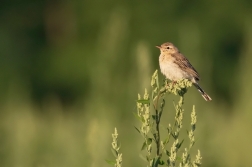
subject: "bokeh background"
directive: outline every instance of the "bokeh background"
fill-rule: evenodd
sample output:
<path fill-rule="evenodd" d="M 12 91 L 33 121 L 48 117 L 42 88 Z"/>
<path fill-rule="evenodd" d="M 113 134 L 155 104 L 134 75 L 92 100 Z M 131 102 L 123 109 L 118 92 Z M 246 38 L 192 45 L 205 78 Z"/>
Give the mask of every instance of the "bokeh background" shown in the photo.
<path fill-rule="evenodd" d="M 58 166 L 73 167 L 89 166 L 94 167 L 109 166 L 104 159 L 114 159 L 110 150 L 111 144 L 111 134 L 116 126 L 118 130 L 124 166 L 146 166 L 145 162 L 139 157 L 142 139 L 133 127 L 139 125 L 132 113 L 137 111 L 135 104 L 138 93 L 143 93 L 145 88 L 150 89 L 150 82 L 151 76 L 155 69 L 159 69 L 158 61 L 159 51 L 154 46 L 169 41 L 174 43 L 190 60 L 200 74 L 202 86 L 212 98 L 213 102 L 205 102 L 196 89 L 191 88 L 186 95 L 185 104 L 186 113 L 184 119 L 189 120 L 191 108 L 195 103 L 198 116 L 198 121 L 196 133 L 196 143 L 193 152 L 200 148 L 203 159 L 203 166 L 228 166 L 232 167 L 241 166 L 252 166 L 251 150 L 252 128 L 251 114 L 252 104 L 251 94 L 252 90 L 251 66 L 252 60 L 252 0 L 242 0 L 168 1 L 118 1 L 114 0 L 98 1 L 76 0 L 72 1 L 62 0 L 49 1 L 41 0 L 34 1 L 28 0 L 18 1 L 1 1 L 0 10 L 0 157 L 1 166 L 18 167 L 54 167 Z M 167 112 L 174 112 L 172 100 L 177 98 L 171 95 L 167 99 Z M 162 124 L 166 126 L 169 122 L 164 120 Z M 164 77 L 160 73 L 160 81 Z"/>

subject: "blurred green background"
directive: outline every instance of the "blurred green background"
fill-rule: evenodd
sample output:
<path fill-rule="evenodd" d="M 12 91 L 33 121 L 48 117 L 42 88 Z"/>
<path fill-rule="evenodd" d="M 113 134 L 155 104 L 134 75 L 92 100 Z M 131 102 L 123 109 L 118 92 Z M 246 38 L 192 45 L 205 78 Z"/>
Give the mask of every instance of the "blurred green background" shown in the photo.
<path fill-rule="evenodd" d="M 194 152 L 199 148 L 203 157 L 203 166 L 228 166 L 232 167 L 241 166 L 252 166 L 252 159 L 250 154 L 252 133 L 251 109 L 252 105 L 252 80 L 251 76 L 252 66 L 252 0 L 243 0 L 167 1 L 118 1 L 114 0 L 98 1 L 77 0 L 73 1 L 62 0 L 50 1 L 39 0 L 35 1 L 27 0 L 19 1 L 1 1 L 0 10 L 0 106 L 0 158 L 1 166 L 12 167 L 16 166 L 25 167 L 54 167 L 58 166 L 73 167 L 89 166 L 94 167 L 109 166 L 104 159 L 114 159 L 110 150 L 111 144 L 111 134 L 117 126 L 122 148 L 124 166 L 146 166 L 145 162 L 139 157 L 142 139 L 133 127 L 139 125 L 132 113 L 136 111 L 135 102 L 138 93 L 143 93 L 145 88 L 150 89 L 150 82 L 151 76 L 155 69 L 159 69 L 158 61 L 159 51 L 155 46 L 169 41 L 174 43 L 189 59 L 201 76 L 201 85 L 212 98 L 213 102 L 205 102 L 196 89 L 191 88 L 186 95 L 185 102 L 186 114 L 185 119 L 189 119 L 191 108 L 195 103 L 198 119 Z M 170 95 L 167 99 L 167 112 L 174 112 L 172 102 L 176 97 Z M 163 122 L 164 127 L 170 122 Z"/>

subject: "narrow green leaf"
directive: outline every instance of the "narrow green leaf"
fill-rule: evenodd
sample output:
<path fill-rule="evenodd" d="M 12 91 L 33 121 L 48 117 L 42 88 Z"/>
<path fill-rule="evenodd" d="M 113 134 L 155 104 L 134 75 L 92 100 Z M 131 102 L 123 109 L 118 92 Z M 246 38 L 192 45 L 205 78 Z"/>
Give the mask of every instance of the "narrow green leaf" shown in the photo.
<path fill-rule="evenodd" d="M 155 157 L 153 160 L 154 167 L 157 167 L 159 165 L 164 165 L 164 161 L 161 160 L 161 157 L 157 156 L 159 157 Z"/>
<path fill-rule="evenodd" d="M 167 149 L 166 152 L 165 152 L 167 156 L 170 156 L 171 155 L 169 151 Z"/>
<path fill-rule="evenodd" d="M 154 167 L 156 167 L 155 160 L 155 158 L 153 158 L 151 166 Z"/>
<path fill-rule="evenodd" d="M 137 100 L 138 103 L 146 104 L 150 104 L 150 100 L 140 99 L 142 100 Z"/>
<path fill-rule="evenodd" d="M 171 133 L 171 135 L 175 140 L 175 136 L 174 133 Z"/>
<path fill-rule="evenodd" d="M 110 165 L 115 165 L 117 163 L 115 161 L 109 160 L 104 160 Z"/>
<path fill-rule="evenodd" d="M 170 127 L 169 128 L 168 126 L 167 131 L 169 135 L 172 131 L 172 128 Z"/>
<path fill-rule="evenodd" d="M 158 163 L 159 161 L 159 165 L 164 165 L 166 163 L 164 161 L 159 159 Z"/>
<path fill-rule="evenodd" d="M 196 124 L 193 124 L 191 127 L 193 132 L 194 130 L 195 132 L 196 126 Z"/>
<path fill-rule="evenodd" d="M 165 139 L 163 143 L 165 145 L 169 142 L 169 138 L 171 137 L 169 137 Z"/>
<path fill-rule="evenodd" d="M 147 145 L 150 145 L 152 142 L 152 138 L 148 138 L 147 141 Z"/>
<path fill-rule="evenodd" d="M 179 133 L 175 134 L 175 132 L 170 134 L 172 135 L 172 136 L 176 141 L 177 137 L 178 139 Z"/>
<path fill-rule="evenodd" d="M 111 150 L 115 158 L 117 158 L 118 154 L 117 151 L 112 148 L 111 149 Z"/>
<path fill-rule="evenodd" d="M 133 111 L 133 115 L 141 122 L 143 122 L 143 119 L 134 112 Z"/>
<path fill-rule="evenodd" d="M 144 142 L 142 146 L 141 150 L 144 150 L 147 146 L 146 142 Z"/>
<path fill-rule="evenodd" d="M 134 126 L 137 131 L 137 132 L 141 134 L 140 130 L 136 127 Z"/>
<path fill-rule="evenodd" d="M 141 153 L 139 156 L 143 161 L 148 162 L 147 159 L 148 158 L 143 155 Z"/>
<path fill-rule="evenodd" d="M 184 142 L 184 138 L 181 142 L 176 145 L 177 149 L 179 149 L 183 143 Z"/>
<path fill-rule="evenodd" d="M 158 89 L 159 89 L 159 81 L 158 76 L 157 74 L 156 80 L 156 84 Z"/>

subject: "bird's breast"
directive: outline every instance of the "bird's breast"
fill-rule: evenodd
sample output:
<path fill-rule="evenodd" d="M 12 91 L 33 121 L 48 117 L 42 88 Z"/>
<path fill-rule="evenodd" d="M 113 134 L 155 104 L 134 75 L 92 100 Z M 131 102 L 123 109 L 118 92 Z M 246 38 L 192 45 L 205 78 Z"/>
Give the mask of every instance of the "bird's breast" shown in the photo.
<path fill-rule="evenodd" d="M 170 56 L 170 57 L 166 55 L 165 56 L 161 54 L 159 58 L 159 62 L 161 71 L 166 77 L 167 78 L 173 81 L 184 79 L 192 79 L 192 77 L 185 71 L 180 68 L 175 62 L 175 58 Z"/>

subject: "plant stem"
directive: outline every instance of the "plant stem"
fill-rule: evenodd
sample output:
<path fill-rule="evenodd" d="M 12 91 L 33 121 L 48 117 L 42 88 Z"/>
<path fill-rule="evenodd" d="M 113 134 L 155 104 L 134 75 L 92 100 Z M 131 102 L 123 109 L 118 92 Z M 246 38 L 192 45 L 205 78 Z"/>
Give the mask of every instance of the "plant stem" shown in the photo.
<path fill-rule="evenodd" d="M 154 136 L 157 147 L 156 155 L 159 157 L 160 155 L 160 132 L 159 127 L 160 119 L 161 115 L 159 115 L 158 106 L 159 99 L 161 95 L 161 92 L 159 91 L 156 101 L 156 104 L 154 106 L 155 111 L 155 115 L 156 119 L 155 118 L 156 128 L 156 132 Z M 157 165 L 158 167 L 158 164 Z"/>
<path fill-rule="evenodd" d="M 158 111 L 156 108 L 155 112 L 156 110 L 156 129 L 157 133 L 156 138 L 157 152 L 156 153 L 158 157 L 160 153 L 160 137 L 159 124 L 160 120 Z"/>

